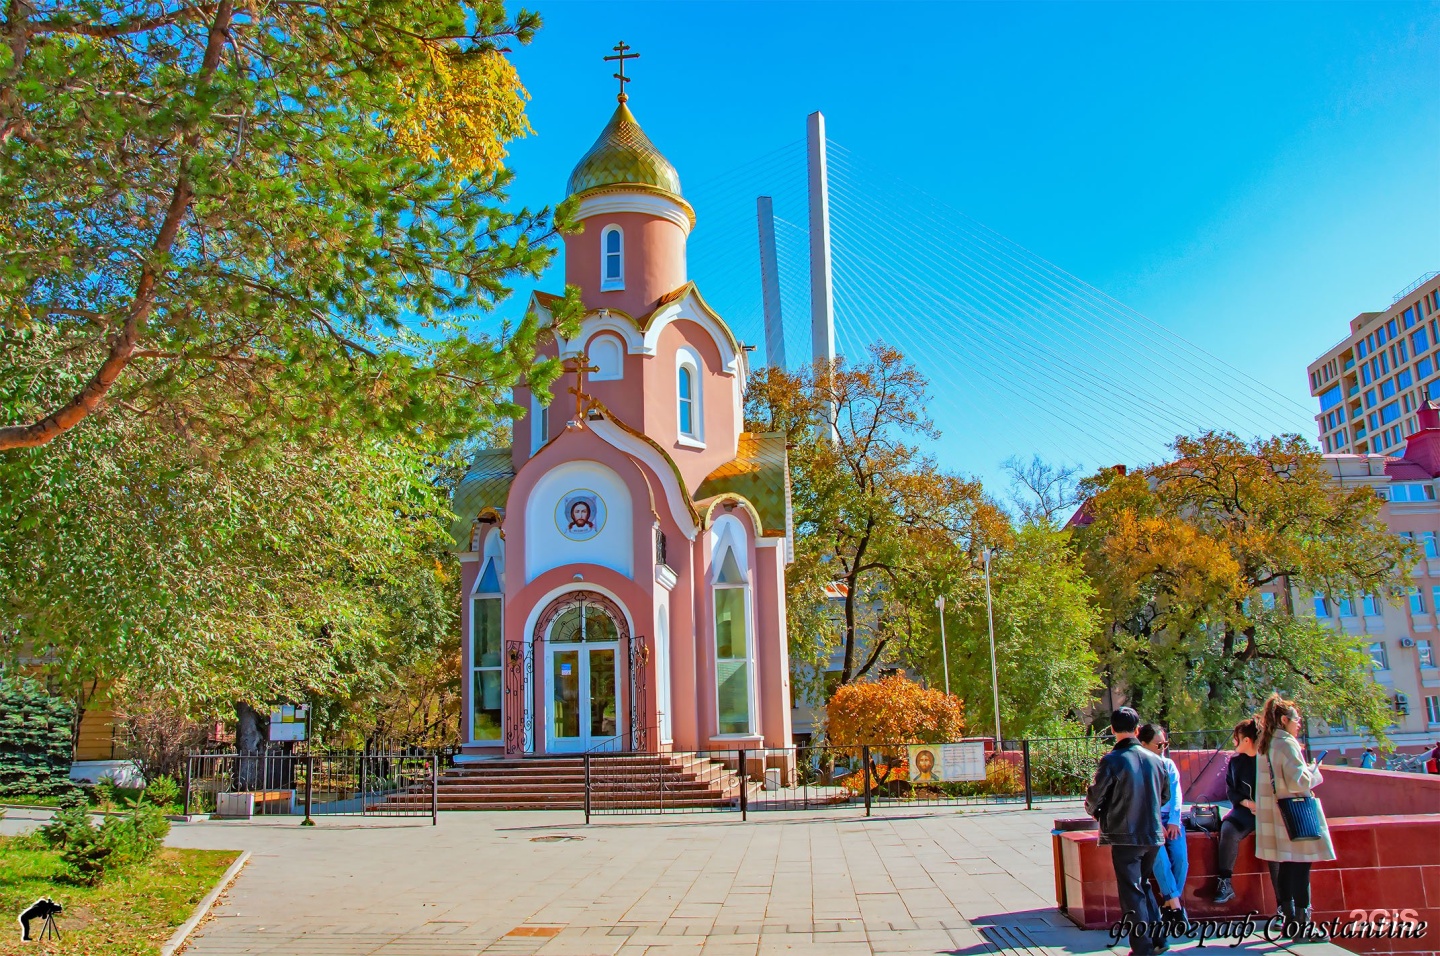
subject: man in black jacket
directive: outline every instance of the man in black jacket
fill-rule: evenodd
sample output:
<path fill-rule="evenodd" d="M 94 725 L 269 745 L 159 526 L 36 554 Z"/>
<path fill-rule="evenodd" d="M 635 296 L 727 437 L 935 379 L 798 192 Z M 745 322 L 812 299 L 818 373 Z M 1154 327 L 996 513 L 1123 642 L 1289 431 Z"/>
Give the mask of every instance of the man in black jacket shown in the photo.
<path fill-rule="evenodd" d="M 1135 928 L 1130 934 L 1131 956 L 1150 956 L 1168 947 L 1159 909 L 1148 888 L 1158 847 L 1165 842 L 1160 808 L 1169 800 L 1169 783 L 1161 760 L 1141 745 L 1136 735 L 1140 720 L 1135 710 L 1125 706 L 1112 713 L 1111 728 L 1117 740 L 1113 750 L 1102 758 L 1086 797 L 1086 811 L 1099 823 L 1099 844 L 1110 845 L 1123 915 Z"/>

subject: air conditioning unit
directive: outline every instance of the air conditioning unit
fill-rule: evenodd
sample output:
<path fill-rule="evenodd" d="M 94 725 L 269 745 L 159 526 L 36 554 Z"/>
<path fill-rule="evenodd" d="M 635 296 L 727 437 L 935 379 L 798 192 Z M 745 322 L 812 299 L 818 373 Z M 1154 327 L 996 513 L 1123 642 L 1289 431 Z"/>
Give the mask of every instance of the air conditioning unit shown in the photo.
<path fill-rule="evenodd" d="M 1393 699 L 1394 710 L 1397 715 L 1403 716 L 1407 716 L 1409 711 L 1408 706 L 1408 697 L 1403 693 L 1396 693 Z"/>
<path fill-rule="evenodd" d="M 1402 648 L 1413 648 L 1416 642 L 1413 638 L 1407 637 L 1402 637 L 1399 643 Z"/>

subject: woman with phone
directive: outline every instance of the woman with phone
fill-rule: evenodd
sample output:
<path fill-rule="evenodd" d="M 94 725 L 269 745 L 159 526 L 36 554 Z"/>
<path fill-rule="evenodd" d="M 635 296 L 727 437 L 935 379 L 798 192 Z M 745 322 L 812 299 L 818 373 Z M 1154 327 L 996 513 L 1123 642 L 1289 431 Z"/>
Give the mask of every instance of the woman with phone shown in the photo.
<path fill-rule="evenodd" d="M 1216 904 L 1228 903 L 1236 897 L 1232 883 L 1234 865 L 1238 855 L 1240 843 L 1256 830 L 1255 797 L 1257 757 L 1256 745 L 1259 734 L 1259 723 L 1253 716 L 1235 725 L 1232 732 L 1233 753 L 1226 768 L 1226 783 L 1227 795 L 1232 807 L 1221 823 L 1218 845 Z"/>
<path fill-rule="evenodd" d="M 1298 738 L 1303 720 L 1296 704 L 1273 693 L 1265 702 L 1257 744 L 1256 857 L 1270 862 L 1280 914 L 1287 925 L 1299 920 L 1302 933 L 1311 920 L 1310 865 L 1336 858 L 1323 811 L 1311 791 L 1323 782 L 1318 763 L 1305 762 Z M 1291 804 L 1291 818 L 1288 823 L 1280 802 L 1302 798 L 1312 815 L 1301 821 L 1294 812 L 1297 804 Z"/>

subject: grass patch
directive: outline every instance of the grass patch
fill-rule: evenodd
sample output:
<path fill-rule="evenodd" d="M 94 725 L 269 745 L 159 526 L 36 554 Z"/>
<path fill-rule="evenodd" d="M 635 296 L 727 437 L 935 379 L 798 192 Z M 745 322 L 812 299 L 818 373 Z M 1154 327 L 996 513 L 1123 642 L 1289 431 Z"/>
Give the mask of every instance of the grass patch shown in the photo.
<path fill-rule="evenodd" d="M 239 854 L 230 850 L 162 849 L 155 860 L 114 871 L 99 886 L 87 887 L 61 882 L 63 869 L 57 851 L 33 848 L 29 840 L 0 837 L 0 916 L 10 928 L 0 934 L 0 954 L 20 956 L 39 952 L 80 953 L 96 956 L 153 956 Z M 43 945 L 21 943 L 14 916 L 40 896 L 48 896 L 65 907 L 57 922 L 63 937 L 58 945 L 49 940 Z"/>
<path fill-rule="evenodd" d="M 7 795 L 0 797 L 0 805 L 50 807 L 59 807 L 65 798 L 57 795 L 36 796 L 32 795 Z"/>

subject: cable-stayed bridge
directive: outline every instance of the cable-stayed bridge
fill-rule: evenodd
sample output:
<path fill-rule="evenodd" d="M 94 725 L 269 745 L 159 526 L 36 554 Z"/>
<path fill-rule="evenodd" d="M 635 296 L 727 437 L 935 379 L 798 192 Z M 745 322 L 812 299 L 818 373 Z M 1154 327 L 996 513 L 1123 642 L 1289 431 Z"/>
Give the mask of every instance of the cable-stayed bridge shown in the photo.
<path fill-rule="evenodd" d="M 1241 373 L 1223 360 L 962 213 L 865 162 L 839 142 L 825 139 L 835 352 L 862 360 L 868 344 L 880 339 L 905 351 L 932 384 L 931 416 L 945 433 L 936 455 L 949 468 L 994 477 L 1005 457 L 1038 454 L 1050 460 L 1086 466 L 1156 461 L 1177 434 L 1224 428 L 1248 437 L 1292 431 L 1310 437 L 1314 428 L 1311 409 Z M 770 197 L 774 220 L 774 253 L 786 363 L 792 369 L 812 360 L 812 186 L 817 148 L 813 137 L 786 145 L 710 180 L 684 184 L 699 221 L 688 245 L 689 274 L 743 342 L 756 344 L 753 366 L 769 365 L 756 197 Z"/>

